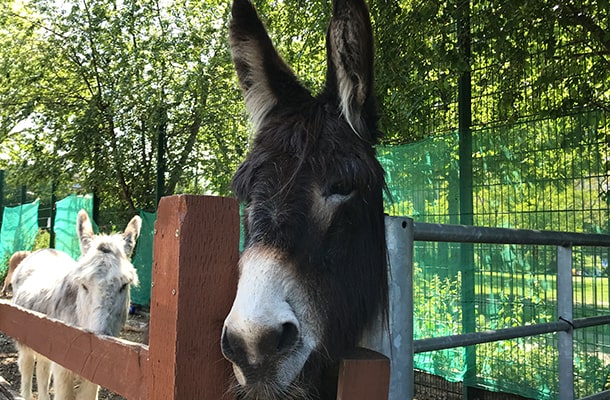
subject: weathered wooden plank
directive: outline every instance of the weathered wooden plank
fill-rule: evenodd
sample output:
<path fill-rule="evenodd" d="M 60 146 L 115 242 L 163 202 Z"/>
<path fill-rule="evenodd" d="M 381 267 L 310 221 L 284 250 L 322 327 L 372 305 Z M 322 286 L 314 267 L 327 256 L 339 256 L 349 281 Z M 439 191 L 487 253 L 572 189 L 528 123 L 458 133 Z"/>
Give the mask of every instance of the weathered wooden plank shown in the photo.
<path fill-rule="evenodd" d="M 190 399 L 207 400 L 230 399 L 227 390 L 230 380 L 230 365 L 223 357 L 220 350 L 220 339 L 223 321 L 230 309 L 236 290 L 239 235 L 239 215 L 237 202 L 232 199 L 216 197 L 179 195 L 163 198 L 159 205 L 155 232 L 150 332 L 150 357 L 152 378 L 149 393 L 149 400 L 179 400 Z"/>
<path fill-rule="evenodd" d="M 0 301 L 0 331 L 24 344 L 69 369 L 131 400 L 146 400 L 148 350 L 147 346 L 109 337 L 102 337 L 75 327 L 69 326 L 57 320 L 49 318 L 42 314 L 13 305 L 6 301 Z"/>
<path fill-rule="evenodd" d="M 382 354 L 367 349 L 357 348 L 352 354 L 340 361 L 340 366 L 338 382 L 337 400 L 387 400 L 389 393 L 390 371 L 390 360 Z"/>

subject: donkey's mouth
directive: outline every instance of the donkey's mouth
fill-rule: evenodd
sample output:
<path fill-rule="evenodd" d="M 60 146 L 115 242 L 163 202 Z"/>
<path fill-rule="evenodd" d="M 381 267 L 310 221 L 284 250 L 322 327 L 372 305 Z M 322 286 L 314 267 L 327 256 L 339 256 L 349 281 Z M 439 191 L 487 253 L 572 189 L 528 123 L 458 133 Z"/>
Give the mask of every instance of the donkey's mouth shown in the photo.
<path fill-rule="evenodd" d="M 259 379 L 247 379 L 245 384 L 240 383 L 236 390 L 237 397 L 241 400 L 307 400 L 312 398 L 303 384 L 302 370 L 298 372 L 296 377 L 286 384 L 280 376 L 286 371 L 276 370 L 272 373 L 268 373 L 264 376 L 260 376 Z M 234 366 L 234 370 L 238 375 L 238 368 Z"/>

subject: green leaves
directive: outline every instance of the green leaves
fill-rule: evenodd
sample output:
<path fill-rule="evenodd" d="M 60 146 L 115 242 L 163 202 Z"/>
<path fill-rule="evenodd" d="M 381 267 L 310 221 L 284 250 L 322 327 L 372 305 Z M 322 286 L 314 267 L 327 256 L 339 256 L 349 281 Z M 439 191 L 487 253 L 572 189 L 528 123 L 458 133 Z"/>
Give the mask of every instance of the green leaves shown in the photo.
<path fill-rule="evenodd" d="M 77 180 L 88 190 L 95 190 L 104 199 L 103 207 L 154 209 L 158 136 L 164 135 L 166 194 L 183 191 L 228 194 L 230 177 L 243 156 L 247 141 L 247 124 L 231 63 L 226 36 L 230 2 L 217 0 L 195 1 L 88 0 L 59 2 L 49 0 L 0 0 L 0 140 L 3 156 L 0 167 L 18 170 L 23 182 L 52 179 L 69 188 Z M 471 58 L 464 60 L 457 47 L 456 8 L 463 3 L 413 0 L 369 0 L 376 43 L 376 86 L 380 109 L 380 129 L 384 132 L 386 145 L 416 141 L 435 133 L 453 132 L 457 126 L 457 78 L 465 71 L 472 71 L 474 127 L 517 121 L 534 116 L 555 117 L 587 108 L 610 109 L 609 60 L 608 0 L 578 0 L 556 4 L 537 0 L 470 2 Z M 268 26 L 273 41 L 304 84 L 316 93 L 322 89 L 326 67 L 324 43 L 331 1 L 286 0 L 281 2 L 257 0 L 255 5 Z M 520 180 L 511 170 L 506 172 L 507 180 Z M 14 129 L 25 120 L 28 130 Z M 26 170 L 21 168 L 23 160 L 28 160 Z"/>
<path fill-rule="evenodd" d="M 122 209 L 132 213 L 135 208 L 154 209 L 158 136 L 163 135 L 166 142 L 165 194 L 186 190 L 228 193 L 228 180 L 244 152 L 243 146 L 234 143 L 245 143 L 245 124 L 236 90 L 225 37 L 228 18 L 228 3 L 218 1 L 190 1 L 156 2 L 92 0 L 70 3 L 59 3 L 43 0 L 31 0 L 26 9 L 0 14 L 7 22 L 7 29 L 1 31 L 0 89 L 1 97 L 0 142 L 21 121 L 30 117 L 31 128 L 5 140 L 3 146 L 12 143 L 20 150 L 1 167 L 13 169 L 25 182 L 43 179 L 60 181 L 60 186 L 69 187 L 77 179 L 86 191 L 95 191 L 102 199 L 102 207 Z M 31 165 L 55 166 L 42 178 Z M 27 169 L 13 168 L 23 159 L 31 160 Z M 190 183 L 197 174 L 206 174 L 195 188 Z M 49 151 L 36 151 L 36 142 Z M 241 128 L 226 129 L 237 121 Z M 234 135 L 220 134 L 232 130 Z M 214 170 L 209 175 L 203 170 Z"/>

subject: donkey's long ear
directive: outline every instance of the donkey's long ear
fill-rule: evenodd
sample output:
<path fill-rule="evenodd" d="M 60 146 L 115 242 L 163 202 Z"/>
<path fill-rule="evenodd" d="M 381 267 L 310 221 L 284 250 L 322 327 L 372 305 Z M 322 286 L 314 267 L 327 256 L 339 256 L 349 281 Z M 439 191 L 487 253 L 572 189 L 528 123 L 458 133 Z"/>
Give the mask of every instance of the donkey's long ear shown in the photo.
<path fill-rule="evenodd" d="M 92 225 L 88 215 L 86 211 L 81 209 L 77 216 L 77 234 L 80 242 L 81 254 L 85 254 L 88 250 L 90 246 L 92 240 L 94 236 L 94 233 Z"/>
<path fill-rule="evenodd" d="M 232 8 L 232 18 L 230 26 L 230 43 L 232 55 L 239 81 L 244 95 L 246 106 L 255 128 L 259 127 L 266 114 L 277 104 L 293 100 L 301 95 L 309 96 L 309 92 L 299 84 L 297 79 L 291 69 L 276 52 L 266 31 L 253 6 L 249 0 L 234 0 Z"/>
<path fill-rule="evenodd" d="M 377 115 L 376 104 L 374 96 L 373 43 L 372 31 L 368 8 L 364 0 L 333 0 L 333 16 L 330 22 L 327 34 L 327 60 L 328 64 L 326 90 L 331 93 L 335 93 L 339 98 L 341 111 L 344 117 L 358 136 L 366 140 L 375 141 L 377 135 L 376 128 Z"/>
<path fill-rule="evenodd" d="M 142 222 L 140 216 L 134 216 L 128 224 L 123 234 L 124 246 L 124 251 L 128 258 L 131 258 L 137 242 L 140 233 Z"/>

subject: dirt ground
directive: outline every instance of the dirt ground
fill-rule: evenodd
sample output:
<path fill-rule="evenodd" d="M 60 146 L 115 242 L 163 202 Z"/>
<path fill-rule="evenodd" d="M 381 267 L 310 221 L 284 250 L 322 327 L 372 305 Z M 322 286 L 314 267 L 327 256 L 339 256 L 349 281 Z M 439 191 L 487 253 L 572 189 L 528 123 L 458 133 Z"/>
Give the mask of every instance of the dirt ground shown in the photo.
<path fill-rule="evenodd" d="M 15 393 L 19 393 L 20 376 L 17 364 L 17 352 L 12 338 L 6 336 L 0 332 L 0 384 L 4 379 L 6 387 Z M 135 342 L 142 343 L 146 342 L 145 328 L 148 323 L 149 318 L 149 314 L 145 312 L 138 312 L 130 316 L 120 336 L 121 338 Z M 99 400 L 125 400 L 123 397 L 104 388 L 100 388 L 99 396 Z M 1 299 L 10 299 L 10 293 L 8 297 L 4 297 L 0 296 Z M 34 399 L 38 399 L 35 393 Z"/>

